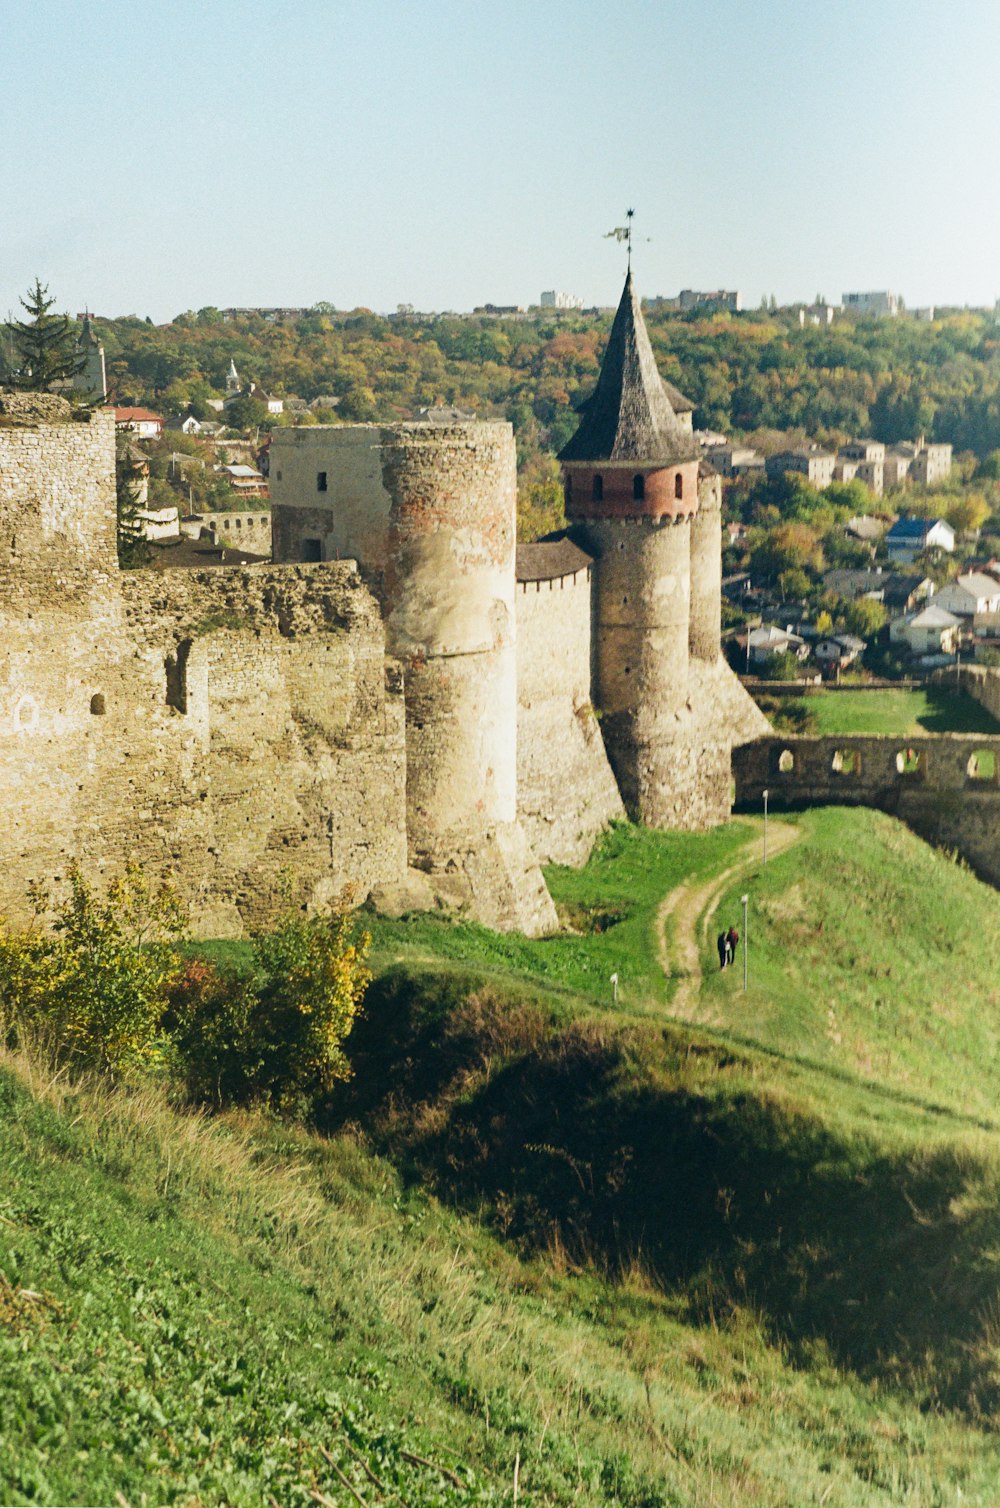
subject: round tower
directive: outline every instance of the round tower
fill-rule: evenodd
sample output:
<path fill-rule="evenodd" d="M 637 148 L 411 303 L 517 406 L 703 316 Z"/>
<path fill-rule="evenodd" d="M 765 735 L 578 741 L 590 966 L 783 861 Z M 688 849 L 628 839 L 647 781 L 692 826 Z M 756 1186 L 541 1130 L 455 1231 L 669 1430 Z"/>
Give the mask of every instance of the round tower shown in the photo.
<path fill-rule="evenodd" d="M 407 755 L 407 831 L 410 863 L 432 875 L 437 889 L 489 925 L 538 933 L 557 925 L 554 907 L 516 819 L 515 507 L 517 466 L 510 424 L 469 423 L 452 425 L 404 424 L 381 431 L 383 485 L 390 496 L 389 543 L 385 579 L 387 648 L 404 663 Z"/>
<path fill-rule="evenodd" d="M 698 483 L 699 507 L 691 522 L 691 598 L 689 647 L 692 658 L 714 665 L 719 659 L 721 635 L 721 595 L 722 563 L 721 478 L 713 469 L 702 463 Z"/>
<path fill-rule="evenodd" d="M 678 801 L 691 772 L 679 768 L 674 741 L 688 708 L 691 623 L 692 528 L 699 509 L 697 443 L 675 413 L 658 372 L 630 274 L 612 327 L 596 391 L 583 407 L 580 428 L 561 453 L 567 517 L 579 523 L 588 546 L 595 553 L 594 654 L 595 699 L 600 711 L 607 750 L 629 814 L 653 826 L 676 825 Z"/>

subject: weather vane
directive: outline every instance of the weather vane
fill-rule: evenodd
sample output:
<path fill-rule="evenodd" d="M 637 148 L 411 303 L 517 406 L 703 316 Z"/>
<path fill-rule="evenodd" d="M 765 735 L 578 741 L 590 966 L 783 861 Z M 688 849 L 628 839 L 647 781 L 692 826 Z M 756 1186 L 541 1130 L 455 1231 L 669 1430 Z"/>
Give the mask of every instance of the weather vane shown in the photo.
<path fill-rule="evenodd" d="M 631 271 L 631 256 L 633 241 L 633 218 L 635 214 L 634 208 L 629 208 L 626 212 L 627 224 L 613 229 L 604 235 L 605 239 L 614 238 L 619 244 L 624 242 L 627 246 L 628 260 L 628 270 Z M 647 241 L 651 238 L 643 238 Z"/>

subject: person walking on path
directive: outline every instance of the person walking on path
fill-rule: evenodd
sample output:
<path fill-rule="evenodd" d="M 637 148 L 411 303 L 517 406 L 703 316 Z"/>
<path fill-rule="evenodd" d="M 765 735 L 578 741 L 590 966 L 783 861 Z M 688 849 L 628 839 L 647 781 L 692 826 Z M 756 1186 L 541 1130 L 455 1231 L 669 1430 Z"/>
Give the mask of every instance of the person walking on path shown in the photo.
<path fill-rule="evenodd" d="M 723 931 L 718 935 L 717 942 L 717 946 L 720 963 L 720 970 L 725 970 L 729 959 L 727 934 Z"/>
<path fill-rule="evenodd" d="M 735 960 L 737 948 L 740 940 L 738 930 L 734 927 L 730 927 L 726 937 L 728 960 L 732 964 Z"/>

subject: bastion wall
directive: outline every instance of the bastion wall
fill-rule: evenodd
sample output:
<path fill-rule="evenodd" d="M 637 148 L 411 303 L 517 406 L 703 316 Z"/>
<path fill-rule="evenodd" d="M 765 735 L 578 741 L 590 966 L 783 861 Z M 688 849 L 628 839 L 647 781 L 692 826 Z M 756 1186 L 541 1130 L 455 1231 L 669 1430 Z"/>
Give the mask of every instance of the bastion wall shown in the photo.
<path fill-rule="evenodd" d="M 591 625 L 592 565 L 586 563 L 573 573 L 518 581 L 516 600 L 518 657 L 517 668 L 518 708 L 517 739 L 518 812 L 532 849 L 542 863 L 583 864 L 597 836 L 612 820 L 624 817 L 625 810 L 606 752 L 591 695 Z"/>
<path fill-rule="evenodd" d="M 171 875 L 188 904 L 194 929 L 204 935 L 237 935 L 271 915 L 287 885 L 301 904 L 321 904 L 348 886 L 359 900 L 375 885 L 405 873 L 405 749 L 401 671 L 386 658 L 380 610 L 351 563 L 167 573 L 119 572 L 115 558 L 114 415 L 99 413 L 83 423 L 60 417 L 47 424 L 0 425 L 0 761 L 5 820 L 0 826 L 0 898 L 5 916 L 23 918 L 29 881 L 64 881 L 71 861 L 97 882 L 136 860 L 151 878 Z"/>

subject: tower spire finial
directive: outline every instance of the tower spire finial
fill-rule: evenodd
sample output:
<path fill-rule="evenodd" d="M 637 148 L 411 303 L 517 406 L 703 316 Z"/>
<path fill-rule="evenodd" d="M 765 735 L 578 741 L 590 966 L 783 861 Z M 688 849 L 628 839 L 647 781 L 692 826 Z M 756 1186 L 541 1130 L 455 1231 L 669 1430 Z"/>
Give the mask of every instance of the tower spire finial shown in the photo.
<path fill-rule="evenodd" d="M 605 239 L 613 238 L 620 244 L 625 242 L 627 249 L 627 269 L 630 276 L 631 270 L 631 258 L 633 242 L 633 220 L 635 213 L 634 207 L 626 210 L 626 224 L 615 228 L 604 235 Z"/>

